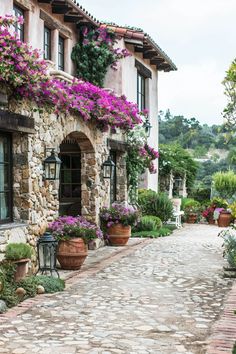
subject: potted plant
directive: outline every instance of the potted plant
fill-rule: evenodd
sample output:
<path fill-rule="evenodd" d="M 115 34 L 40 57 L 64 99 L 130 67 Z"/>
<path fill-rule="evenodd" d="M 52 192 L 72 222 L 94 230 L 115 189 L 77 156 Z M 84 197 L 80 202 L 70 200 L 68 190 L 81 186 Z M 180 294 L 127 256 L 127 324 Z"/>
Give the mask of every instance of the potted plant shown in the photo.
<path fill-rule="evenodd" d="M 215 208 L 214 206 L 210 206 L 208 207 L 202 212 L 202 216 L 206 219 L 209 224 L 214 225 L 215 223 L 214 214 Z"/>
<path fill-rule="evenodd" d="M 231 270 L 236 271 L 236 230 L 235 226 L 232 226 L 232 227 L 219 233 L 219 236 L 223 238 L 224 242 L 223 246 L 224 246 L 223 256 L 225 257 L 227 261 L 229 266 L 228 268 L 225 268 L 225 270 Z"/>
<path fill-rule="evenodd" d="M 49 225 L 49 230 L 52 234 L 59 242 L 58 244 L 57 257 L 62 269 L 71 270 L 75 270 L 79 269 L 84 262 L 88 254 L 88 249 L 87 244 L 92 240 L 96 238 L 103 238 L 103 234 L 99 227 L 98 227 L 81 216 L 74 217 L 72 216 L 62 216 L 57 219 Z"/>
<path fill-rule="evenodd" d="M 30 260 L 33 253 L 33 250 L 31 246 L 25 243 L 11 243 L 6 246 L 5 256 L 6 260 L 10 261 L 15 264 L 16 267 L 14 279 L 16 282 L 21 280 L 22 279 L 26 276 L 28 270 L 27 266 L 28 266 L 29 259 Z"/>
<path fill-rule="evenodd" d="M 139 218 L 139 211 L 132 206 L 127 206 L 117 203 L 113 203 L 110 208 L 105 207 L 101 209 L 100 215 L 103 226 L 105 227 L 107 232 L 109 243 L 114 246 L 121 246 L 126 245 L 131 235 L 131 226 L 136 225 Z"/>
<path fill-rule="evenodd" d="M 227 201 L 222 198 L 218 197 L 217 197 L 212 200 L 212 204 L 215 208 L 213 215 L 214 220 L 217 220 L 218 226 L 221 227 L 227 227 L 230 225 L 232 218 L 231 212 L 229 208 Z"/>
<path fill-rule="evenodd" d="M 183 198 L 182 202 L 182 206 L 184 213 L 184 217 L 187 223 L 192 223 L 190 224 L 196 223 L 200 215 L 200 203 L 197 201 L 191 198 Z"/>

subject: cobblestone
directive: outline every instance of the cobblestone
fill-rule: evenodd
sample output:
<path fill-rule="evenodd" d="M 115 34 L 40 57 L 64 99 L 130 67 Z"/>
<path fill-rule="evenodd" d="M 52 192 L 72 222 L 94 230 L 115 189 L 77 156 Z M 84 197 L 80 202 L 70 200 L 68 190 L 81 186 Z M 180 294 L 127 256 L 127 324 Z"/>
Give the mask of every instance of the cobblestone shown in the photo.
<path fill-rule="evenodd" d="M 0 322 L 0 353 L 30 353 L 50 354 L 55 353 L 72 354 L 76 353 L 103 354 L 176 354 L 180 353 L 191 354 L 206 354 L 206 348 L 213 325 L 222 313 L 224 300 L 233 282 L 222 277 L 222 268 L 224 264 L 221 246 L 222 240 L 217 237 L 219 230 L 216 226 L 200 225 L 191 225 L 175 232 L 172 236 L 155 240 L 140 245 L 136 250 L 121 258 L 114 256 L 114 261 L 107 264 L 105 268 L 103 258 L 110 253 L 111 248 L 94 253 L 95 257 L 91 263 L 93 267 L 97 267 L 97 272 L 91 272 L 87 265 L 87 273 L 79 275 L 72 281 L 66 291 L 47 297 L 42 294 L 42 301 L 37 301 L 31 309 L 15 318 L 9 318 L 7 322 Z M 99 262 L 95 260 L 97 253 Z"/>

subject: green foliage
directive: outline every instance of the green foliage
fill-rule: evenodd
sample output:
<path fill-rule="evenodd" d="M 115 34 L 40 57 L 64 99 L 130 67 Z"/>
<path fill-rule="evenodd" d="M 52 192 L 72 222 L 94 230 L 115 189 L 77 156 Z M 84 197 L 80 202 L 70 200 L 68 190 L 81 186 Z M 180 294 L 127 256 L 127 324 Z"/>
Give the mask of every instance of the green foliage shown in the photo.
<path fill-rule="evenodd" d="M 169 236 L 172 232 L 169 228 L 165 227 L 161 227 L 159 230 L 147 231 L 141 231 L 132 233 L 132 237 L 140 237 L 155 238 Z"/>
<path fill-rule="evenodd" d="M 229 229 L 223 231 L 218 235 L 223 238 L 224 242 L 224 250 L 223 255 L 227 260 L 229 264 L 230 267 L 236 267 L 236 228 L 234 225 L 229 228 Z"/>
<path fill-rule="evenodd" d="M 6 251 L 5 256 L 7 260 L 18 260 L 26 258 L 31 258 L 33 251 L 32 247 L 30 245 L 23 243 L 11 243 L 6 246 Z"/>
<path fill-rule="evenodd" d="M 37 293 L 37 286 L 41 284 L 44 288 L 46 293 L 52 293 L 65 290 L 65 282 L 61 279 L 45 276 L 29 276 L 25 278 L 18 282 L 15 282 L 14 277 L 15 269 L 15 265 L 5 261 L 0 264 L 0 280 L 3 281 L 4 285 L 3 291 L 0 294 L 0 299 L 5 301 L 8 307 L 12 307 L 16 305 L 21 301 L 25 299 L 30 297 L 34 297 Z M 18 297 L 15 291 L 18 287 L 22 287 L 27 292 L 23 299 Z"/>
<path fill-rule="evenodd" d="M 44 287 L 46 293 L 51 293 L 63 291 L 65 287 L 65 283 L 63 279 L 51 277 L 50 277 L 42 275 L 41 276 L 37 276 L 35 277 L 36 279 L 37 285 L 40 285 Z"/>
<path fill-rule="evenodd" d="M 186 208 L 193 207 L 200 207 L 200 202 L 199 202 L 196 200 L 192 198 L 182 198 L 181 206 L 184 211 Z"/>
<path fill-rule="evenodd" d="M 226 172 L 218 172 L 214 174 L 212 178 L 213 178 L 214 186 L 215 190 L 219 193 L 220 197 L 228 199 L 227 198 L 231 199 L 230 198 L 236 193 L 236 175 L 233 171 L 230 171 Z"/>
<path fill-rule="evenodd" d="M 196 200 L 202 204 L 203 203 L 204 205 L 206 201 L 210 199 L 211 191 L 211 189 L 203 186 L 200 186 L 196 188 L 191 188 L 189 195 L 188 193 L 189 197 L 190 197 Z"/>
<path fill-rule="evenodd" d="M 77 77 L 89 82 L 93 84 L 98 86 L 103 87 L 105 76 L 107 72 L 109 66 L 116 62 L 116 56 L 113 50 L 112 51 L 112 46 L 115 42 L 115 35 L 113 32 L 99 29 L 91 29 L 89 32 L 80 34 L 81 38 L 80 42 L 75 45 L 72 51 L 71 57 L 76 65 L 76 73 Z"/>
<path fill-rule="evenodd" d="M 227 201 L 225 199 L 218 197 L 214 197 L 211 201 L 211 205 L 215 205 L 213 206 L 217 208 L 222 208 L 227 209 L 228 205 Z"/>
<path fill-rule="evenodd" d="M 161 219 L 158 217 L 151 215 L 144 215 L 146 216 L 142 216 L 139 222 L 135 228 L 135 231 L 156 231 L 161 228 L 162 224 Z"/>
<path fill-rule="evenodd" d="M 195 177 L 197 173 L 198 165 L 196 161 L 192 158 L 190 154 L 179 145 L 165 145 L 161 144 L 159 148 L 160 155 L 159 162 L 159 171 L 160 179 L 165 179 L 168 174 L 169 176 L 172 171 L 173 175 L 182 176 L 182 177 L 186 175 L 186 183 L 188 188 L 194 183 Z M 161 190 L 164 190 L 161 183 L 160 184 Z"/>
<path fill-rule="evenodd" d="M 225 89 L 225 95 L 226 95 L 228 99 L 228 103 L 225 109 L 224 110 L 224 116 L 227 120 L 230 127 L 235 126 L 236 120 L 236 59 L 234 59 L 230 66 L 228 71 L 227 72 L 223 82 Z"/>
<path fill-rule="evenodd" d="M 165 222 L 171 218 L 173 211 L 173 206 L 167 195 L 165 193 L 161 193 L 157 194 L 157 193 L 151 190 L 147 190 L 141 189 L 138 193 L 138 203 L 140 207 L 143 214 L 144 215 L 153 215 L 158 217 L 162 220 L 161 221 Z"/>

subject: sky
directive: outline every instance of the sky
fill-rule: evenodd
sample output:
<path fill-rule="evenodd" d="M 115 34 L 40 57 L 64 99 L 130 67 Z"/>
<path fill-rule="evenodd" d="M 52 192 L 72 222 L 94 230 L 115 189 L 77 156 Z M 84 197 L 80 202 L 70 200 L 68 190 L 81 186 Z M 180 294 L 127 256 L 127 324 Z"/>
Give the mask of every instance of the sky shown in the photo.
<path fill-rule="evenodd" d="M 165 111 L 169 108 L 172 115 L 183 115 L 187 118 L 196 117 L 201 123 L 214 124 L 219 124 L 223 122 L 222 112 L 227 102 L 222 81 L 230 64 L 236 56 L 236 0 L 115 0 L 78 0 L 83 7 L 99 20 L 114 22 L 120 25 L 129 25 L 143 28 L 168 55 L 177 66 L 178 71 L 166 73 L 161 72 L 159 76 L 159 110 Z"/>

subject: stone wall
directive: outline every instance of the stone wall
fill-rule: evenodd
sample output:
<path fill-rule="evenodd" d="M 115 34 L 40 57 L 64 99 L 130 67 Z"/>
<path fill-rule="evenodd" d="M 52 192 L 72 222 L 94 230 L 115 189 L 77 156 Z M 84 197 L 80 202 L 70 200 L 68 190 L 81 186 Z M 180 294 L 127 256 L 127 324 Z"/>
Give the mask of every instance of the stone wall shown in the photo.
<path fill-rule="evenodd" d="M 58 216 L 59 208 L 59 181 L 45 181 L 43 177 L 44 172 L 43 163 L 48 148 L 54 148 L 58 153 L 60 150 L 60 145 L 65 138 L 71 138 L 77 142 L 80 148 L 81 154 L 81 200 L 82 210 L 81 214 L 92 221 L 99 223 L 99 211 L 102 206 L 109 205 L 110 201 L 110 192 L 109 180 L 104 180 L 102 176 L 102 163 L 106 160 L 109 153 L 107 145 L 107 139 L 110 134 L 99 131 L 94 123 L 88 122 L 85 123 L 81 118 L 75 115 L 56 115 L 45 112 L 41 114 L 32 111 L 26 102 L 11 102 L 9 106 L 9 111 L 33 117 L 35 124 L 35 134 L 12 133 L 13 152 L 13 201 L 14 223 L 4 226 L 0 226 L 0 252 L 4 252 L 6 244 L 14 239 L 15 232 L 24 235 L 19 240 L 29 243 L 34 246 L 36 245 L 37 237 L 44 233 L 49 222 L 53 221 Z M 119 202 L 127 199 L 126 176 L 124 152 L 118 152 L 117 167 L 117 193 Z M 18 226 L 23 222 L 24 226 Z"/>

